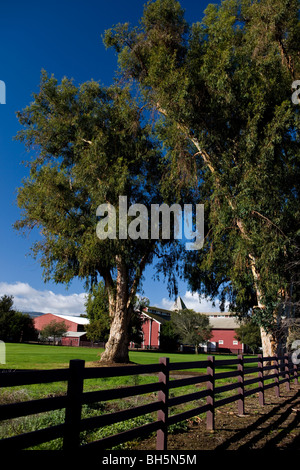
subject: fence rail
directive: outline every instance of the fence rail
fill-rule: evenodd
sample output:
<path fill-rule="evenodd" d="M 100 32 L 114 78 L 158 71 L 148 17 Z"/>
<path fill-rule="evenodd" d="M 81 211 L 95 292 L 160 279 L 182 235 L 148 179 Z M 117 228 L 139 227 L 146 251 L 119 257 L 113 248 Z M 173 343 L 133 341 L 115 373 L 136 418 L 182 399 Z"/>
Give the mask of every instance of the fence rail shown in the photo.
<path fill-rule="evenodd" d="M 299 367 L 286 355 L 282 356 L 245 358 L 241 355 L 234 359 L 216 361 L 214 356 L 208 356 L 206 361 L 171 363 L 168 358 L 161 358 L 158 364 L 86 368 L 84 360 L 71 360 L 68 369 L 29 371 L 0 371 L 0 387 L 11 387 L 24 385 L 66 381 L 68 386 L 66 395 L 8 404 L 0 405 L 0 420 L 6 420 L 65 408 L 65 423 L 43 429 L 18 435 L 0 440 L 0 451 L 11 449 L 25 449 L 62 437 L 64 451 L 85 450 L 96 447 L 106 449 L 130 440 L 156 432 L 157 436 L 156 450 L 166 450 L 169 426 L 206 412 L 207 429 L 213 430 L 215 426 L 215 409 L 236 401 L 238 414 L 242 416 L 245 412 L 245 398 L 253 394 L 258 394 L 258 402 L 262 407 L 265 403 L 264 390 L 275 388 L 276 397 L 280 397 L 280 385 L 285 384 L 288 391 L 292 379 L 298 385 Z M 132 408 L 83 419 L 81 417 L 82 405 L 98 402 L 156 393 L 156 401 Z M 80 433 L 148 414 L 156 413 L 156 420 L 150 423 L 80 446 Z M 158 382 L 99 391 L 83 392 L 85 379 L 128 376 L 142 374 L 158 374 Z M 182 387 L 204 384 L 204 388 L 187 394 L 170 397 L 170 390 Z M 205 404 L 199 402 L 195 408 L 170 414 L 174 407 L 185 403 L 194 402 L 206 398 Z M 192 369 L 197 375 L 181 378 L 172 378 L 171 372 Z M 215 384 L 222 379 L 236 379 L 236 381 L 220 385 Z M 231 391 L 235 394 L 221 398 L 217 395 Z M 230 367 L 236 370 L 220 371 L 220 369 Z M 246 387 L 258 384 L 255 388 L 246 389 Z M 258 376 L 245 379 L 249 374 Z"/>

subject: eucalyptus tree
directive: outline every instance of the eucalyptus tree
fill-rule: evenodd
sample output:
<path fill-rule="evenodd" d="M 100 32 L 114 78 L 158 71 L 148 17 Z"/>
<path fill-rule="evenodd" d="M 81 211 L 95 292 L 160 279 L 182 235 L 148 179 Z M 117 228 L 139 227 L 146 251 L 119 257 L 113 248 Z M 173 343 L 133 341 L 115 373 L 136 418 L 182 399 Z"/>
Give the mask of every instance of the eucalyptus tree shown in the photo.
<path fill-rule="evenodd" d="M 156 255 L 160 256 L 171 241 L 139 236 L 141 228 L 132 213 L 126 221 L 119 224 L 119 201 L 127 202 L 126 211 L 135 204 L 144 205 L 147 209 L 152 204 L 161 204 L 160 183 L 162 173 L 166 171 L 168 163 L 161 153 L 148 124 L 143 124 L 142 109 L 131 96 L 129 89 L 115 86 L 105 88 L 93 81 L 85 83 L 77 88 L 71 80 L 64 78 L 60 83 L 53 77 L 42 71 L 39 93 L 34 94 L 34 101 L 17 115 L 22 127 L 17 137 L 25 144 L 32 157 L 28 160 L 29 173 L 18 190 L 17 202 L 21 210 L 20 218 L 14 225 L 19 230 L 40 229 L 40 234 L 32 246 L 32 254 L 39 259 L 45 280 L 68 284 L 75 278 L 85 281 L 87 289 L 103 280 L 108 297 L 108 306 L 111 319 L 110 334 L 101 361 L 128 362 L 128 326 L 132 317 L 133 304 L 146 266 L 151 263 Z M 135 222 L 136 240 L 119 234 Z M 115 209 L 116 218 L 115 230 L 111 230 L 109 213 Z"/>
<path fill-rule="evenodd" d="M 290 276 L 283 271 L 286 260 L 293 256 L 293 240 L 299 229 L 299 193 L 300 171 L 299 132 L 299 107 L 293 103 L 291 96 L 300 71 L 299 51 L 300 47 L 299 0 L 225 0 L 219 5 L 209 5 L 199 22 L 189 25 L 179 2 L 175 0 L 156 0 L 147 3 L 139 25 L 119 24 L 105 33 L 105 44 L 117 51 L 123 77 L 138 84 L 147 104 L 157 111 L 157 132 L 172 156 L 171 182 L 198 177 L 198 200 L 205 205 L 206 238 L 203 250 L 188 253 L 186 260 L 186 276 L 193 290 L 214 298 L 221 295 L 222 301 L 229 300 L 230 306 L 242 315 L 253 310 L 253 318 L 260 324 L 264 354 L 273 355 L 277 342 L 272 333 L 279 304 L 286 295 Z"/>

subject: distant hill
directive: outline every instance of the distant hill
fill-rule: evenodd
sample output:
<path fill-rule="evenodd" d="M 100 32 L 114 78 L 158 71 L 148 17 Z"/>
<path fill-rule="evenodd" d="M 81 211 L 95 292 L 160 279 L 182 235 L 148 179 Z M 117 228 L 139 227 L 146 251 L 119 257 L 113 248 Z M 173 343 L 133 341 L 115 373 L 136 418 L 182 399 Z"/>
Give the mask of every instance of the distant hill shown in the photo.
<path fill-rule="evenodd" d="M 43 312 L 28 312 L 24 311 L 21 313 L 27 314 L 31 317 L 34 318 L 40 316 L 44 314 Z"/>

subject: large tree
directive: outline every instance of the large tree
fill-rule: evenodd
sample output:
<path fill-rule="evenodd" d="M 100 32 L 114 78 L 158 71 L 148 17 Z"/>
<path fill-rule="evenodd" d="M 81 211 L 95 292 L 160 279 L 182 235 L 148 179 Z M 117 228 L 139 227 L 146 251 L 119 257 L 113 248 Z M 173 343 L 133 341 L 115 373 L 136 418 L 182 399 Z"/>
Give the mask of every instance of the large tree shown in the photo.
<path fill-rule="evenodd" d="M 76 87 L 71 80 L 64 78 L 61 83 L 43 71 L 39 92 L 34 95 L 34 101 L 17 116 L 23 127 L 18 136 L 31 153 L 32 157 L 28 164 L 30 172 L 18 192 L 18 204 L 22 211 L 20 219 L 15 225 L 18 230 L 39 228 L 41 237 L 33 245 L 33 255 L 40 258 L 45 281 L 52 279 L 58 283 L 69 283 L 76 277 L 85 281 L 89 288 L 102 279 L 108 296 L 109 312 L 111 319 L 110 335 L 101 361 L 128 362 L 128 329 L 137 290 L 140 285 L 145 266 L 153 261 L 154 256 L 162 253 L 169 240 L 152 239 L 147 233 L 142 234 L 142 228 L 132 213 L 124 223 L 124 211 L 119 224 L 119 217 L 121 213 L 120 196 L 122 196 L 122 209 L 126 212 L 134 204 L 141 204 L 148 209 L 153 204 L 161 204 L 160 179 L 168 164 L 159 151 L 149 125 L 144 125 L 141 109 L 131 96 L 128 88 L 121 89 L 116 86 L 105 88 L 92 81 Z M 137 239 L 124 235 L 132 222 L 136 225 L 132 229 Z M 116 219 L 111 218 L 111 211 L 115 211 Z"/>
<path fill-rule="evenodd" d="M 105 44 L 118 52 L 120 66 L 124 77 L 137 83 L 149 107 L 158 111 L 158 131 L 167 148 L 172 149 L 173 169 L 171 181 L 183 182 L 183 175 L 193 177 L 197 167 L 199 202 L 205 203 L 206 240 L 203 250 L 192 252 L 186 262 L 186 276 L 193 290 L 214 298 L 220 296 L 223 301 L 229 300 L 231 308 L 243 315 L 252 310 L 254 319 L 260 324 L 264 355 L 271 355 L 275 352 L 276 342 L 273 332 L 278 306 L 288 295 L 289 276 L 284 269 L 285 261 L 293 255 L 293 239 L 299 228 L 300 153 L 299 148 L 299 109 L 292 101 L 292 84 L 299 77 L 300 69 L 299 51 L 300 47 L 299 0 L 225 0 L 219 5 L 208 5 L 202 21 L 189 25 L 186 21 L 180 3 L 175 0 L 158 0 L 148 2 L 139 26 L 119 25 L 106 32 Z"/>

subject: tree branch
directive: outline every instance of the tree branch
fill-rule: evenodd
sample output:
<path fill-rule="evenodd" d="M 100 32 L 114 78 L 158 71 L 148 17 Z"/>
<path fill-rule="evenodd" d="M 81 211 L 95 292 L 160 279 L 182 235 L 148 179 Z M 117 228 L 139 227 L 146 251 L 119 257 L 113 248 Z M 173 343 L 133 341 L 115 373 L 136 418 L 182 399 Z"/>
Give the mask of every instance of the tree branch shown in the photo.
<path fill-rule="evenodd" d="M 279 227 L 278 228 L 276 224 L 275 224 L 269 219 L 265 216 L 258 212 L 259 211 L 252 210 L 251 213 L 254 214 L 258 215 L 260 217 L 265 220 L 270 224 L 268 225 L 273 225 L 286 239 L 286 236 Z"/>

